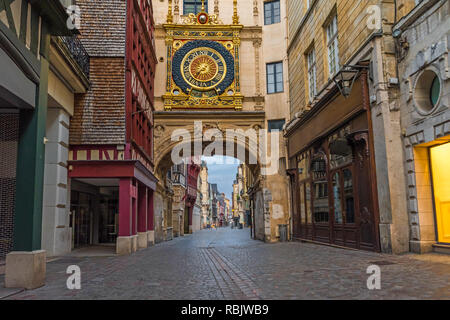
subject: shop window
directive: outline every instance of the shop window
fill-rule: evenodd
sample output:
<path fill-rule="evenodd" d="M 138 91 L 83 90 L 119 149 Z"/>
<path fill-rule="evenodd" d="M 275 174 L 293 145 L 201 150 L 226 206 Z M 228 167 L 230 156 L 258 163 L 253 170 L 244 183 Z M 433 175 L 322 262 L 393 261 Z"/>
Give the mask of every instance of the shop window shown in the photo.
<path fill-rule="evenodd" d="M 334 215 L 334 222 L 337 224 L 351 224 L 355 223 L 354 197 L 353 192 L 353 177 L 352 172 L 350 168 L 345 169 L 336 171 L 332 176 L 333 203 Z"/>
<path fill-rule="evenodd" d="M 311 162 L 311 171 L 314 182 L 313 183 L 314 196 L 313 203 L 313 209 L 314 219 L 315 223 L 328 223 L 329 219 L 329 209 L 328 190 L 327 167 L 326 153 L 323 150 L 319 149 L 315 154 Z"/>
<path fill-rule="evenodd" d="M 340 224 L 344 223 L 343 222 L 342 206 L 341 199 L 341 190 L 340 173 L 336 172 L 333 176 L 332 184 L 333 186 L 334 207 L 334 211 L 335 223 Z"/>
<path fill-rule="evenodd" d="M 301 219 L 300 219 L 302 224 L 305 224 L 306 222 L 305 202 L 305 195 L 304 188 L 304 184 L 301 184 L 300 187 L 300 211 Z"/>
<path fill-rule="evenodd" d="M 306 179 L 309 178 L 310 174 L 310 170 L 309 165 L 310 167 L 309 160 L 309 153 L 305 153 L 298 156 L 297 163 L 299 179 L 301 181 Z"/>
<path fill-rule="evenodd" d="M 345 221 L 347 224 L 351 224 L 355 223 L 354 197 L 353 182 L 353 177 L 352 172 L 350 169 L 347 169 L 343 170 L 343 192 L 344 196 L 345 214 Z"/>
<path fill-rule="evenodd" d="M 430 148 L 430 156 L 432 171 L 433 190 L 436 219 L 436 229 L 438 242 L 443 243 L 450 243 L 450 171 L 448 170 L 448 166 L 450 154 L 450 143 L 444 144 Z"/>
<path fill-rule="evenodd" d="M 310 224 L 312 223 L 312 217 L 311 198 L 311 185 L 308 181 L 308 183 L 306 183 L 306 207 L 307 223 Z"/>
<path fill-rule="evenodd" d="M 414 89 L 414 100 L 415 106 L 418 112 L 423 115 L 427 115 L 432 113 L 436 108 L 439 103 L 440 98 L 441 94 L 441 82 L 436 72 L 432 70 L 426 70 L 421 73 L 416 82 Z"/>
<path fill-rule="evenodd" d="M 328 190 L 328 184 L 325 180 L 320 182 L 314 182 L 314 199 L 313 203 L 314 219 L 315 223 L 329 223 L 329 213 Z"/>
<path fill-rule="evenodd" d="M 352 162 L 353 156 L 352 147 L 346 137 L 350 130 L 347 128 L 340 131 L 329 139 L 330 161 L 330 167 L 333 169 L 346 165 Z"/>
<path fill-rule="evenodd" d="M 312 161 L 311 170 L 314 176 L 314 179 L 326 179 L 326 173 L 327 167 L 326 169 L 327 163 L 326 165 L 326 160 L 321 158 L 316 158 Z"/>
<path fill-rule="evenodd" d="M 348 139 L 340 138 L 333 141 L 330 145 L 330 168 L 336 168 L 345 165 L 352 162 L 353 153 L 352 149 L 347 140 Z"/>

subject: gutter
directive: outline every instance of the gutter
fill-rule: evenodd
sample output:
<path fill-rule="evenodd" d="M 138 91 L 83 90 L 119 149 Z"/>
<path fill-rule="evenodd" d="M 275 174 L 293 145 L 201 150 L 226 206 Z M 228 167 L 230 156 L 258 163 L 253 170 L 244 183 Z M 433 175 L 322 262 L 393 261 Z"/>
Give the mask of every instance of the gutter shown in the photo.
<path fill-rule="evenodd" d="M 443 5 L 446 1 L 447 0 L 429 0 L 427 1 L 423 1 L 414 8 L 409 14 L 405 16 L 401 19 L 393 26 L 393 30 L 399 30 L 403 31 L 409 27 L 419 19 L 423 14 L 425 12 L 439 2 L 442 2 Z"/>

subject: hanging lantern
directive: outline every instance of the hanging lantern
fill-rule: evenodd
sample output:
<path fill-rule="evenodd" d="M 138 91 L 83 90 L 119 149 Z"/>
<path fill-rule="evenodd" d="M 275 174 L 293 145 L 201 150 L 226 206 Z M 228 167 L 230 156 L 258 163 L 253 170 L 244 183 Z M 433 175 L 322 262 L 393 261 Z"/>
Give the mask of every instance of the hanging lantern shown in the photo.
<path fill-rule="evenodd" d="M 354 84 L 356 80 L 360 75 L 362 70 L 368 68 L 367 66 L 355 65 L 345 65 L 336 75 L 333 79 L 334 82 L 343 96 L 346 98 L 351 94 Z"/>

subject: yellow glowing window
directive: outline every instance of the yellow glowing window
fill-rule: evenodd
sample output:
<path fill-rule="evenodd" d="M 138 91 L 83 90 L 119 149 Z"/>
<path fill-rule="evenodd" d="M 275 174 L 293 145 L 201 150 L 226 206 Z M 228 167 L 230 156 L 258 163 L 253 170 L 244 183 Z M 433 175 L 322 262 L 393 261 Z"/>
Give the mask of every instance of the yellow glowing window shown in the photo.
<path fill-rule="evenodd" d="M 431 154 L 431 159 L 433 182 L 434 196 L 435 200 L 436 220 L 438 235 L 438 241 L 442 243 L 450 243 L 450 143 L 431 148 L 430 152 Z"/>

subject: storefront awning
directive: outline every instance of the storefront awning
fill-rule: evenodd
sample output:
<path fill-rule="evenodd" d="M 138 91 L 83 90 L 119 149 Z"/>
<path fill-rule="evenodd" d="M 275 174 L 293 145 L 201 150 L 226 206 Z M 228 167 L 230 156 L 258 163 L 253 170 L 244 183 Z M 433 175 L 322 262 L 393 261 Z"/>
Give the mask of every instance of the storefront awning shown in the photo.
<path fill-rule="evenodd" d="M 136 160 L 104 161 L 69 161 L 69 177 L 72 178 L 135 178 L 152 190 L 156 190 L 156 186 L 158 179 L 140 162 Z"/>

